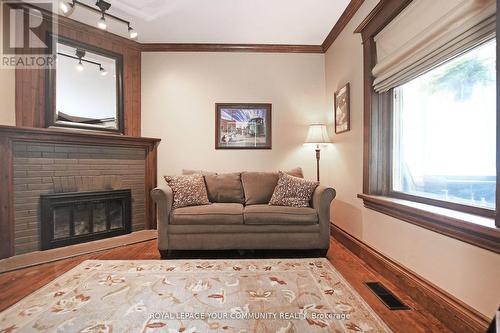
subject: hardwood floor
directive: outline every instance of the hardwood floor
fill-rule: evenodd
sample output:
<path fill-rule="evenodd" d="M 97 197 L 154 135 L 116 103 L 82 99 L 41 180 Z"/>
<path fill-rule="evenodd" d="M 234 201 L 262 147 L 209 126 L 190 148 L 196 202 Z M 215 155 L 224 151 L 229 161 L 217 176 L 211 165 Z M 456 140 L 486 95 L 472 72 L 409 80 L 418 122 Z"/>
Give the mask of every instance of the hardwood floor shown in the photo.
<path fill-rule="evenodd" d="M 332 238 L 330 248 L 327 257 L 337 269 L 393 331 L 409 333 L 416 332 L 452 332 L 439 321 L 395 286 L 383 278 L 360 259 Z M 2 311 L 69 270 L 85 260 L 92 259 L 160 259 L 156 240 L 146 242 L 76 257 L 7 273 L 0 274 L 0 311 Z M 367 281 L 380 281 L 411 307 L 411 310 L 403 311 L 391 311 L 382 304 L 377 298 L 363 283 Z"/>

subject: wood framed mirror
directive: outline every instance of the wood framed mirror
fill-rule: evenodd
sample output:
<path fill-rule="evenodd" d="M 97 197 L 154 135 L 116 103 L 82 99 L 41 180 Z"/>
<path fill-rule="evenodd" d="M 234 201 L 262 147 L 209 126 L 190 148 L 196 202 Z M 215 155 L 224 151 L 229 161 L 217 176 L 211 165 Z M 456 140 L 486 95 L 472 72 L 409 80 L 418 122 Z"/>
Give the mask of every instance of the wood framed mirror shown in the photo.
<path fill-rule="evenodd" d="M 123 55 L 60 36 L 48 34 L 47 38 L 55 39 L 54 43 L 56 50 L 56 67 L 47 70 L 46 81 L 46 127 L 50 128 L 59 127 L 83 129 L 88 130 L 124 133 L 123 76 Z"/>

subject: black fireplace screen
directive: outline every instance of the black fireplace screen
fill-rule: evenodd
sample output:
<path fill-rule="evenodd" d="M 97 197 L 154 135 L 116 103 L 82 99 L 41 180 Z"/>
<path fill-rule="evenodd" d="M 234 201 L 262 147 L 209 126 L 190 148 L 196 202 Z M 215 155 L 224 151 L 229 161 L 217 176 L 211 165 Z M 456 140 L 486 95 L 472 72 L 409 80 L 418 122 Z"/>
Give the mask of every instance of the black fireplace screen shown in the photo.
<path fill-rule="evenodd" d="M 42 250 L 116 236 L 131 233 L 131 190 L 113 190 L 111 191 L 64 193 L 41 195 L 41 243 Z"/>

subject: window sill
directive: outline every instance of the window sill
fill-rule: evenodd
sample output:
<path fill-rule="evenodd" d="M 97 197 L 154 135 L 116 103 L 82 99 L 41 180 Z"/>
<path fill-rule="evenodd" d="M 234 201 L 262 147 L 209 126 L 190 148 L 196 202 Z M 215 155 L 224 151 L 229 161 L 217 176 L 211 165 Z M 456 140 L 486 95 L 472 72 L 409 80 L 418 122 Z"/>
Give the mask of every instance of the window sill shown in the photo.
<path fill-rule="evenodd" d="M 465 242 L 492 251 L 496 253 L 500 253 L 500 228 L 495 227 L 495 220 L 493 219 L 433 206 L 395 198 L 362 194 L 358 194 L 359 198 L 363 199 L 365 207 L 396 218 Z"/>

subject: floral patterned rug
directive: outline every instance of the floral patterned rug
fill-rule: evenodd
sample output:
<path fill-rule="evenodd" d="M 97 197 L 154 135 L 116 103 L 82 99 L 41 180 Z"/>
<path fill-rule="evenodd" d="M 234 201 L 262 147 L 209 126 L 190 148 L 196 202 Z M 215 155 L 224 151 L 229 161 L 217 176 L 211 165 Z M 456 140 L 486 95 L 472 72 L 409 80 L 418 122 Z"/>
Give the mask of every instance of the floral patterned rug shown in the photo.
<path fill-rule="evenodd" d="M 392 332 L 326 259 L 277 259 L 253 260 L 157 260 L 121 261 L 94 260 L 86 261 L 0 314 L 0 332 L 152 332 L 184 333 L 203 332 L 274 332 L 278 333 L 327 332 Z"/>

